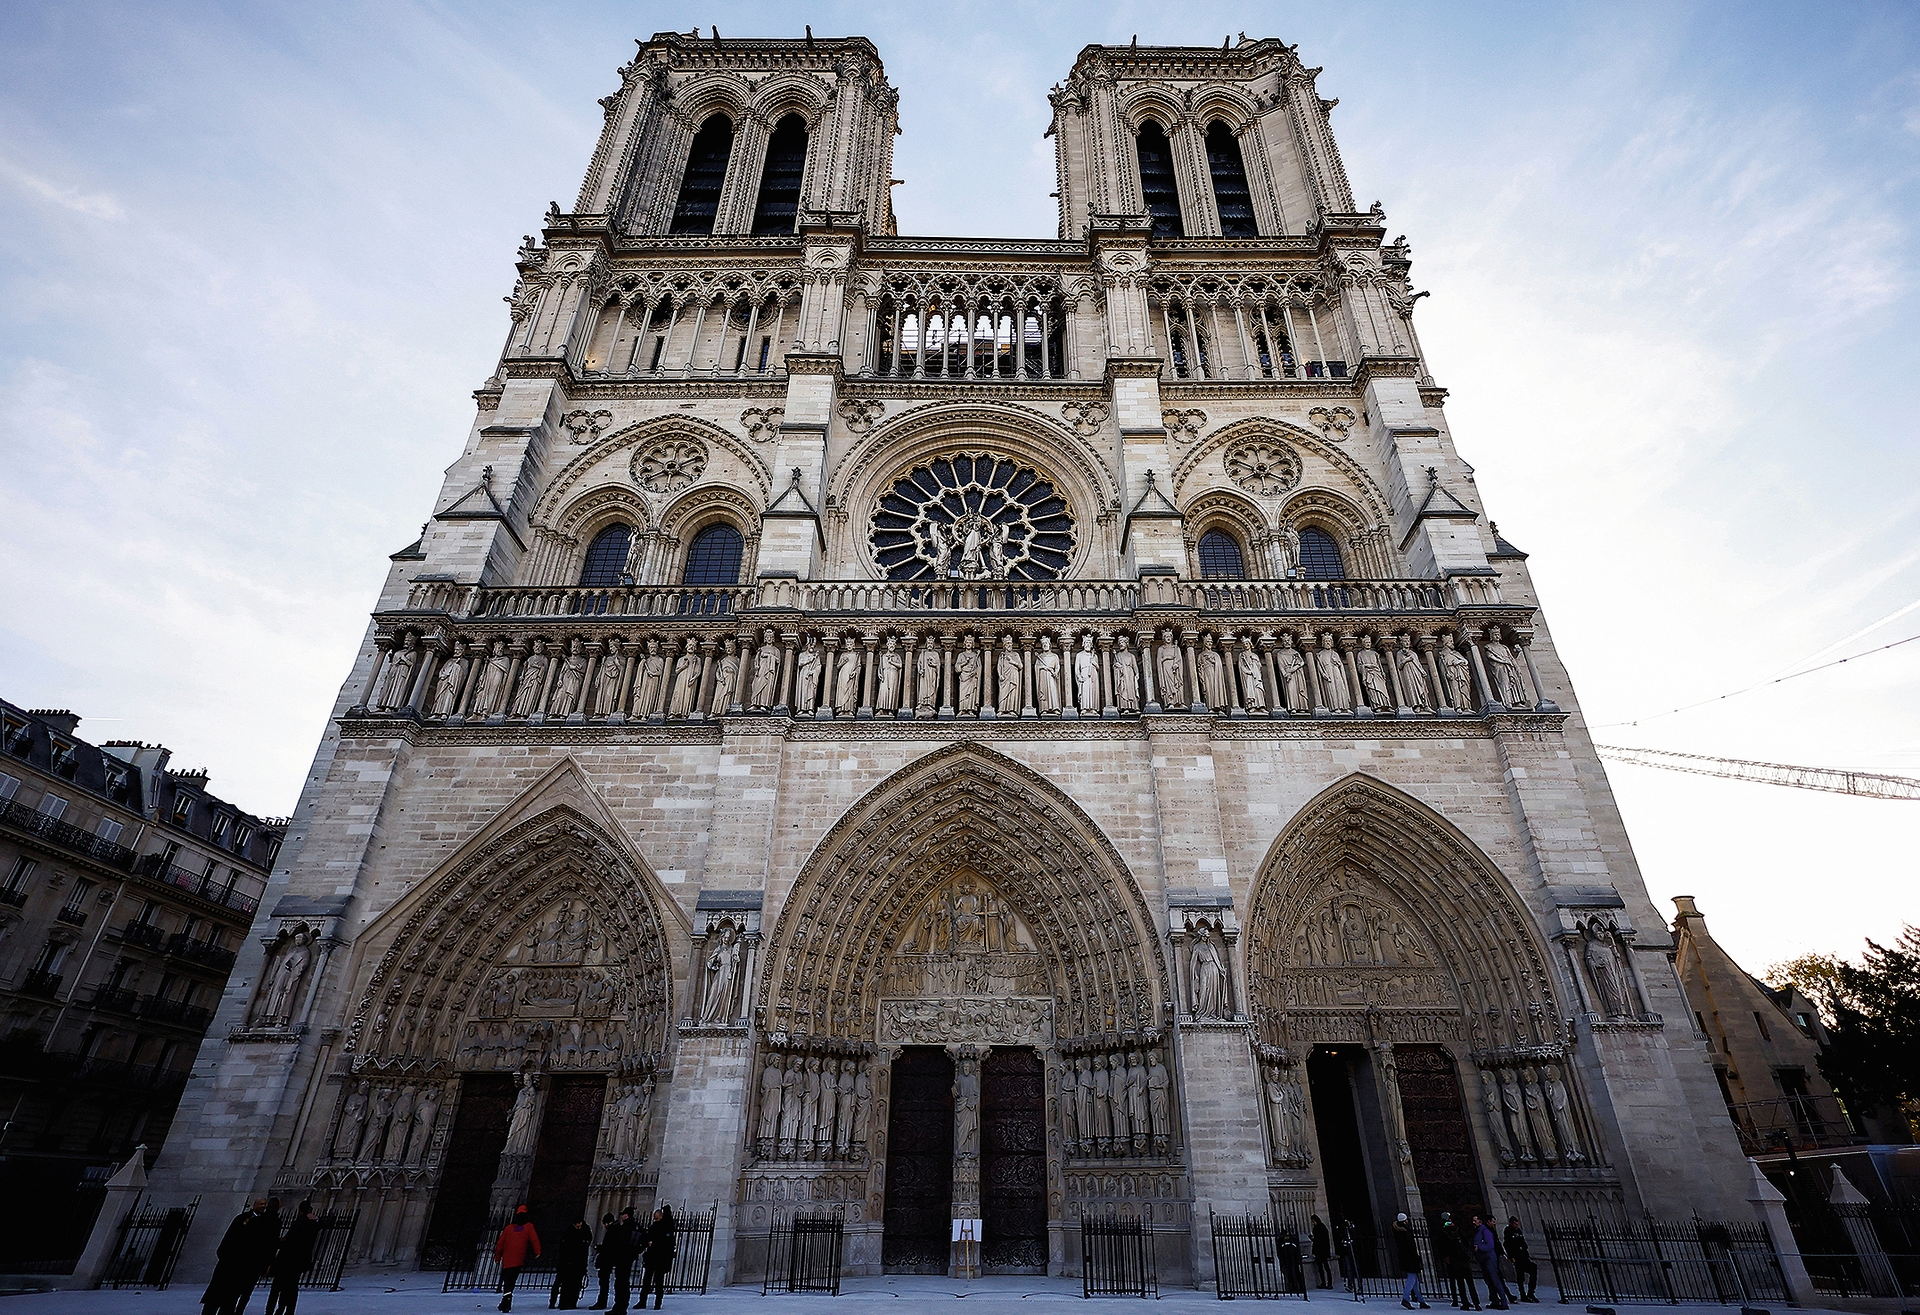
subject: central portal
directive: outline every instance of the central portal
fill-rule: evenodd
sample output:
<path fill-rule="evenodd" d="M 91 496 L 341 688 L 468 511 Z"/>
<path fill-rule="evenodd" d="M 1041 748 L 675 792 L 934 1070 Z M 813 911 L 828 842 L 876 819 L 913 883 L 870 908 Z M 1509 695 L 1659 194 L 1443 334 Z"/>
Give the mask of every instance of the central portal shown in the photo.
<path fill-rule="evenodd" d="M 980 1261 L 987 1272 L 1012 1274 L 1045 1274 L 1048 1260 L 1046 1199 L 1045 1072 L 1041 1059 L 1030 1049 L 995 1048 L 983 1065 L 981 1127 L 983 1236 Z"/>
<path fill-rule="evenodd" d="M 954 1064 L 945 1049 L 918 1045 L 904 1049 L 891 1068 L 882 1267 L 888 1272 L 946 1274 L 950 1254 L 954 1116 Z"/>

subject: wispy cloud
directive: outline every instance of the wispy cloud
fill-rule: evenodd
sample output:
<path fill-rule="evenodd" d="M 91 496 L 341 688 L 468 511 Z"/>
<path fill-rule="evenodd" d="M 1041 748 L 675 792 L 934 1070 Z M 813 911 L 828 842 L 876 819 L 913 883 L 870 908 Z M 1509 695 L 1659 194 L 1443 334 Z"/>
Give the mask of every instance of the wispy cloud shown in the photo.
<path fill-rule="evenodd" d="M 118 199 L 110 193 L 91 193 L 58 184 L 0 156 L 0 176 L 21 191 L 69 211 L 93 218 L 117 221 L 126 218 L 126 209 Z"/>

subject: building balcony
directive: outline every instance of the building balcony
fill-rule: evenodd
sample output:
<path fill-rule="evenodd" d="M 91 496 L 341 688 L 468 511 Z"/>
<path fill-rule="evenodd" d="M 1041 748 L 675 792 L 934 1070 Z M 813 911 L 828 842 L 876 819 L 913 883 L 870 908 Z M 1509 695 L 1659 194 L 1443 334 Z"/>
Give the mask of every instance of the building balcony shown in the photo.
<path fill-rule="evenodd" d="M 257 901 L 239 891 L 232 883 L 222 884 L 215 882 L 211 873 L 196 873 L 180 867 L 163 865 L 160 855 L 149 855 L 142 868 L 144 875 L 218 905 L 231 908 L 250 915 L 257 909 Z"/>
<path fill-rule="evenodd" d="M 1855 1129 L 1851 1116 L 1837 1096 L 1813 1094 L 1728 1105 L 1746 1155 L 1801 1153 L 1865 1144 L 1868 1139 Z"/>
<path fill-rule="evenodd" d="M 155 1066 L 84 1056 L 78 1053 L 42 1050 L 38 1044 L 13 1039 L 0 1045 L 0 1076 L 66 1083 L 78 1083 L 113 1088 L 118 1091 L 166 1096 L 176 1094 L 185 1084 L 190 1072 L 183 1069 L 160 1069 Z"/>
<path fill-rule="evenodd" d="M 21 984 L 17 989 L 23 994 L 50 998 L 54 997 L 63 979 L 61 974 L 51 973 L 36 969 L 29 971 Z"/>
<path fill-rule="evenodd" d="M 166 954 L 226 973 L 230 970 L 235 960 L 235 951 L 211 945 L 204 941 L 191 938 L 183 933 L 178 933 L 167 939 Z"/>
<path fill-rule="evenodd" d="M 0 826 L 23 832 L 122 871 L 132 871 L 137 857 L 132 849 L 107 841 L 84 830 L 13 801 L 0 802 Z"/>
<path fill-rule="evenodd" d="M 90 1004 L 96 1009 L 130 1014 L 135 1012 L 137 1005 L 137 996 L 134 991 L 106 984 L 95 986 Z"/>
<path fill-rule="evenodd" d="M 211 1018 L 211 1011 L 204 1007 L 191 1005 L 181 1000 L 172 1000 L 149 995 L 139 998 L 138 1013 L 143 1018 L 155 1021 L 176 1023 L 182 1026 L 204 1030 Z"/>
<path fill-rule="evenodd" d="M 18 890 L 0 890 L 0 903 L 12 907 L 23 907 L 28 897 L 28 892 L 24 889 Z"/>
<path fill-rule="evenodd" d="M 163 939 L 163 933 L 159 927 L 150 923 L 129 922 L 118 933 L 122 943 L 157 950 Z"/>
<path fill-rule="evenodd" d="M 71 906 L 66 906 L 57 910 L 55 916 L 57 920 L 65 924 L 77 927 L 84 926 L 88 918 L 88 913 L 83 909 Z"/>

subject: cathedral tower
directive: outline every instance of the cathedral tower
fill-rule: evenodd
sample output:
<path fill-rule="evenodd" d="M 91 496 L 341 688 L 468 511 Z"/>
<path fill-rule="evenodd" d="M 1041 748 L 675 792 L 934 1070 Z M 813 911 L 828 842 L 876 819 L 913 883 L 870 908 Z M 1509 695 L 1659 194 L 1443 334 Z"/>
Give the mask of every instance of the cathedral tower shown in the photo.
<path fill-rule="evenodd" d="M 757 1278 L 773 1232 L 803 1206 L 843 1211 L 851 1272 L 948 1270 L 952 1220 L 984 1219 L 990 1270 L 1076 1273 L 1080 1216 L 1122 1208 L 1152 1221 L 1168 1280 L 1210 1275 L 1208 1211 L 1351 1215 L 1370 1238 L 1397 1212 L 1486 1209 L 1527 1219 L 1743 1211 L 1747 1176 L 1606 781 L 1537 603 L 1524 556 L 1489 521 L 1414 331 L 1409 245 L 1353 200 L 1310 68 L 1273 39 L 1213 49 L 1087 47 L 1053 97 L 1062 215 L 1055 239 L 901 238 L 887 201 L 897 98 L 866 40 L 709 40 L 665 33 L 626 66 L 578 199 L 519 250 L 507 337 L 421 538 L 398 551 L 155 1180 L 158 1194 L 199 1192 L 211 1218 L 265 1192 L 361 1211 L 351 1266 L 459 1264 L 518 1200 L 543 1223 L 659 1200 L 717 1209 L 714 1280 Z M 254 1005 L 265 984 L 298 1007 L 266 1015 Z M 189 1273 L 219 1232 L 190 1242 Z"/>

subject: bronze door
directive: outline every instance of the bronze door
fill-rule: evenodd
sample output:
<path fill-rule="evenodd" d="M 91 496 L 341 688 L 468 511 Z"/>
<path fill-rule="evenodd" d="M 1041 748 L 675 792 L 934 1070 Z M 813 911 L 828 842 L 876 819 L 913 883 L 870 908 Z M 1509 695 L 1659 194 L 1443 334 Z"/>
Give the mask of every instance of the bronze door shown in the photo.
<path fill-rule="evenodd" d="M 942 1048 L 909 1046 L 893 1064 L 890 1085 L 882 1267 L 888 1272 L 946 1274 L 950 1252 L 954 1105 L 952 1060 Z"/>
<path fill-rule="evenodd" d="M 542 1238 L 558 1238 L 565 1229 L 583 1216 L 606 1091 L 605 1076 L 550 1076 L 543 1120 L 533 1162 L 527 1202 L 533 1224 Z"/>
<path fill-rule="evenodd" d="M 448 1261 L 456 1252 L 470 1255 L 488 1221 L 489 1199 L 509 1127 L 516 1092 L 511 1074 L 499 1075 L 467 1075 L 461 1079 L 458 1104 L 445 1155 L 444 1165 L 424 1248 L 423 1262 L 430 1267 Z"/>
<path fill-rule="evenodd" d="M 1048 1257 L 1046 1185 L 1045 1077 L 1043 1061 L 1030 1049 L 994 1049 L 983 1065 L 981 1125 L 982 1267 L 989 1272 L 1045 1274 Z"/>
<path fill-rule="evenodd" d="M 1440 1211 L 1450 1211 L 1457 1220 L 1488 1210 L 1479 1176 L 1474 1145 L 1453 1058 L 1442 1047 L 1431 1045 L 1394 1045 L 1393 1053 L 1397 1069 L 1402 1112 L 1423 1207 L 1430 1218 Z"/>

